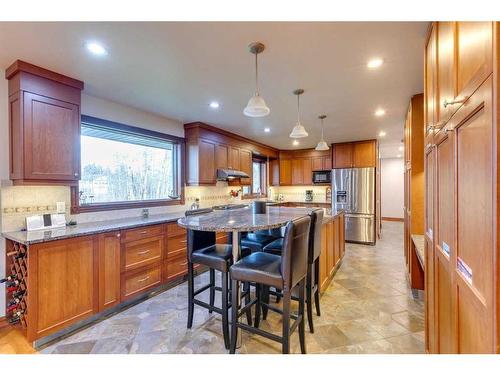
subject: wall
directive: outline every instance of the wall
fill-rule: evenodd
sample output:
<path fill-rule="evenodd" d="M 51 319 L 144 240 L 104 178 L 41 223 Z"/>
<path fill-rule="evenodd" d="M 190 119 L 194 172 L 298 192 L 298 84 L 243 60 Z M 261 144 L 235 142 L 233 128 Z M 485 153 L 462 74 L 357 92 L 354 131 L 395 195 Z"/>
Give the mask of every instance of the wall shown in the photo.
<path fill-rule="evenodd" d="M 402 158 L 387 158 L 385 159 L 381 159 L 381 211 L 382 217 L 397 218 L 403 218 L 404 194 L 404 162 Z"/>

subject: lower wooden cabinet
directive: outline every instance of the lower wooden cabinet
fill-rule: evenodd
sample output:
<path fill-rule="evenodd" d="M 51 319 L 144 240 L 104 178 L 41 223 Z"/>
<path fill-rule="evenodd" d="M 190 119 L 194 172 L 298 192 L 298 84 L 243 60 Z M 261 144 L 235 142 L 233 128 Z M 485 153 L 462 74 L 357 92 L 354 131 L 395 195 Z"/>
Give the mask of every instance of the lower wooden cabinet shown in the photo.
<path fill-rule="evenodd" d="M 105 233 L 98 236 L 99 256 L 99 311 L 105 310 L 114 306 L 120 302 L 120 276 L 121 262 L 120 231 Z"/>
<path fill-rule="evenodd" d="M 122 275 L 122 300 L 125 300 L 147 290 L 160 285 L 162 280 L 161 273 L 161 266 L 162 265 L 159 264 L 149 267 L 142 268 L 137 270 L 127 272 Z"/>
<path fill-rule="evenodd" d="M 344 215 L 342 214 L 336 217 L 330 222 L 323 224 L 322 229 L 319 279 L 320 291 L 324 292 L 328 286 L 337 268 L 345 253 L 344 230 Z"/>

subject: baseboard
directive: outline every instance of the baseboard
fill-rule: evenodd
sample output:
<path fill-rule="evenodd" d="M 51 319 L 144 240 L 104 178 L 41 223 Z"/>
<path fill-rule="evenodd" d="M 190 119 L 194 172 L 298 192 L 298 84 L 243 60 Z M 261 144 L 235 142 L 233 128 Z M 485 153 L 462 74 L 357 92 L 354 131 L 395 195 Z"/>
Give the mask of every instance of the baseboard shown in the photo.
<path fill-rule="evenodd" d="M 6 317 L 4 316 L 5 317 L 0 317 L 0 329 L 2 329 L 8 326 L 9 325 Z"/>
<path fill-rule="evenodd" d="M 384 217 L 380 218 L 384 221 L 391 221 L 398 222 L 402 222 L 405 220 L 402 218 L 386 217 Z"/>

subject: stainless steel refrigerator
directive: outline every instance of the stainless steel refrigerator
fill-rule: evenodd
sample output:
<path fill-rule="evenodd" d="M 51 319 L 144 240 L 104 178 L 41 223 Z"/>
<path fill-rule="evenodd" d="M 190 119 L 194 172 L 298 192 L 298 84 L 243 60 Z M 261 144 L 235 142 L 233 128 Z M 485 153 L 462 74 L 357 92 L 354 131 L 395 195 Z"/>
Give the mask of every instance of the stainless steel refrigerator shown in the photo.
<path fill-rule="evenodd" d="M 332 204 L 333 208 L 340 209 L 345 212 L 345 226 L 346 230 L 345 237 L 346 241 L 369 244 L 374 245 L 376 240 L 375 231 L 376 226 L 375 211 L 375 168 L 348 168 L 344 169 L 334 169 L 332 172 Z"/>

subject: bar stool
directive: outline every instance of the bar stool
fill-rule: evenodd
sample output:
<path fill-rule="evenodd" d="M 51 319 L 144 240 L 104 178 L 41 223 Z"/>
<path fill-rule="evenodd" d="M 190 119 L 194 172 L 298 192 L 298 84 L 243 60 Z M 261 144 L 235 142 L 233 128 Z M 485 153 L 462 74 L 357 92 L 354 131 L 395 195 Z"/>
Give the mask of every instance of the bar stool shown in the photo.
<path fill-rule="evenodd" d="M 290 336 L 298 326 L 301 352 L 306 354 L 305 339 L 304 309 L 305 299 L 305 281 L 307 273 L 307 259 L 310 224 L 311 220 L 309 216 L 305 216 L 287 224 L 283 244 L 282 256 L 261 252 L 254 253 L 240 260 L 230 267 L 230 273 L 233 290 L 237 290 L 240 282 L 254 282 L 256 286 L 256 298 L 240 310 L 236 293 L 232 294 L 231 346 L 230 353 L 235 354 L 238 331 L 238 328 L 257 334 L 282 344 L 282 354 L 290 353 Z M 283 310 L 267 304 L 266 308 L 282 314 L 282 336 L 277 335 L 258 328 L 259 324 L 262 301 L 260 297 L 262 286 L 269 286 L 283 290 Z M 238 321 L 239 317 L 251 309 L 256 304 L 255 327 Z M 292 290 L 298 284 L 299 306 L 298 314 L 291 314 L 290 309 Z M 295 321 L 290 327 L 290 319 Z"/>
<path fill-rule="evenodd" d="M 232 253 L 232 245 L 224 244 L 216 244 L 216 236 L 215 232 L 200 231 L 188 229 L 187 234 L 188 285 L 188 313 L 187 328 L 191 328 L 193 322 L 194 304 L 208 309 L 210 313 L 214 311 L 222 315 L 222 326 L 225 346 L 228 350 L 230 344 L 229 331 L 229 324 L 228 317 L 231 306 L 229 298 L 229 269 L 233 262 Z M 210 279 L 209 283 L 201 287 L 197 290 L 194 289 L 194 264 L 199 264 L 209 267 Z M 186 216 L 198 215 L 208 213 L 214 211 L 211 209 L 200 209 L 185 212 Z M 208 289 L 210 289 L 209 304 L 194 297 Z M 215 295 L 215 291 L 220 291 L 222 294 L 222 306 L 219 308 L 214 305 Z M 221 288 L 215 285 L 215 270 L 220 271 L 222 276 Z M 242 294 L 246 301 L 250 302 L 250 295 L 248 286 Z M 247 248 L 241 248 L 241 257 L 249 255 L 252 252 Z M 247 312 L 247 320 L 250 325 L 252 321 L 251 311 Z"/>
<path fill-rule="evenodd" d="M 282 237 L 280 227 L 275 229 L 263 230 L 242 234 L 241 241 L 241 245 L 250 248 L 252 252 L 263 251 L 263 248 L 268 244 Z"/>
<path fill-rule="evenodd" d="M 317 209 L 310 214 L 311 218 L 311 224 L 308 248 L 308 265 L 306 283 L 306 302 L 309 328 L 311 333 L 314 333 L 312 306 L 312 297 L 314 293 L 314 302 L 317 316 L 320 316 L 319 275 L 319 259 L 321 251 L 321 230 L 323 221 L 324 213 L 323 209 Z M 278 239 L 264 247 L 264 252 L 266 252 L 277 255 L 281 255 L 283 244 L 283 239 Z M 297 300 L 297 293 L 294 291 L 292 298 Z M 268 295 L 262 298 L 268 299 Z M 279 295 L 279 290 L 277 293 L 272 293 Z"/>

